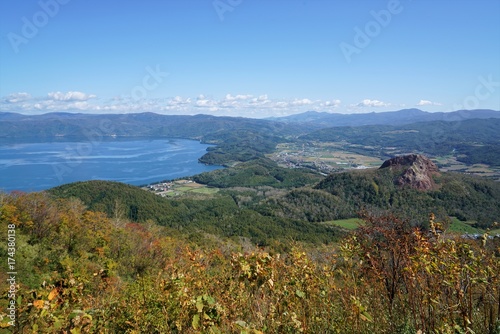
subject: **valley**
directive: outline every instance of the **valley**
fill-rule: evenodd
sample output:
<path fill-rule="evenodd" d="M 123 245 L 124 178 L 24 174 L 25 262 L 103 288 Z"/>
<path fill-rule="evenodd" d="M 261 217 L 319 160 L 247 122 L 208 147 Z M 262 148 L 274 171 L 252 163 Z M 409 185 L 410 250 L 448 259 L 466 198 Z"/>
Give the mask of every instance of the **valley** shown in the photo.
<path fill-rule="evenodd" d="M 352 169 L 377 168 L 382 164 L 384 158 L 407 153 L 405 149 L 394 147 L 381 147 L 367 146 L 356 144 L 352 144 L 345 142 L 291 142 L 276 145 L 276 152 L 266 155 L 271 159 L 283 167 L 290 168 L 308 168 L 326 174 L 333 172 L 339 172 Z M 500 166 L 490 165 L 484 163 L 470 164 L 458 160 L 459 155 L 448 155 L 431 157 L 443 171 L 456 172 L 490 178 L 500 182 Z M 384 152 L 381 157 L 380 151 Z"/>

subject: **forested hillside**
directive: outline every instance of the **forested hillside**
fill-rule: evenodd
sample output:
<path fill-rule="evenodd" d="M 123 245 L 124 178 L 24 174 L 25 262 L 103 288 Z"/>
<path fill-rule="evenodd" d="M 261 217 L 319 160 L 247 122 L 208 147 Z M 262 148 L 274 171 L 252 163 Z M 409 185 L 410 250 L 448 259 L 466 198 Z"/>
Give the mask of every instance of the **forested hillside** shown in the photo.
<path fill-rule="evenodd" d="M 342 234 L 337 228 L 295 219 L 288 219 L 281 217 L 264 215 L 238 203 L 230 194 L 222 194 L 211 198 L 197 199 L 189 198 L 171 199 L 163 198 L 141 189 L 115 182 L 95 181 L 90 181 L 61 186 L 50 190 L 50 194 L 58 198 L 76 198 L 82 201 L 89 209 L 105 213 L 109 217 L 122 218 L 137 222 L 149 222 L 168 227 L 192 238 L 202 240 L 206 234 L 237 239 L 241 237 L 247 238 L 254 244 L 265 246 L 276 240 L 294 240 L 318 243 L 326 243 L 334 241 Z"/>
<path fill-rule="evenodd" d="M 233 240 L 212 235 L 200 240 L 178 231 L 149 222 L 138 223 L 90 210 L 77 198 L 60 199 L 46 193 L 14 194 L 1 196 L 0 223 L 4 226 L 15 226 L 15 254 L 8 255 L 16 258 L 15 308 L 16 312 L 15 333 L 317 333 L 500 333 L 499 313 L 500 273 L 499 239 L 470 240 L 439 233 L 443 224 L 432 217 L 426 221 L 428 232 L 392 215 L 363 216 L 364 226 L 352 235 L 332 244 L 316 247 L 291 241 L 275 242 L 263 250 L 241 240 Z M 1 299 L 0 328 L 11 331 L 6 311 L 11 299 L 5 291 Z M 2 270 L 0 288 L 9 291 L 7 276 Z M 0 259 L 6 264 L 7 245 L 2 243 Z M 230 223 L 237 223 L 237 216 Z"/>
<path fill-rule="evenodd" d="M 439 173 L 432 176 L 434 187 L 426 192 L 409 186 L 398 185 L 397 181 L 403 170 L 373 169 L 331 174 L 325 178 L 308 170 L 283 168 L 266 159 L 255 159 L 235 167 L 201 174 L 194 177 L 197 182 L 223 189 L 218 195 L 207 198 L 194 198 L 166 199 L 134 187 L 112 182 L 94 181 L 66 185 L 49 190 L 52 195 L 65 198 L 77 197 L 92 209 L 105 212 L 110 218 L 118 214 L 134 221 L 152 220 L 158 224 L 188 231 L 201 230 L 226 236 L 239 235 L 249 237 L 255 242 L 266 244 L 268 238 L 276 238 L 281 235 L 285 239 L 290 237 L 302 240 L 328 240 L 327 235 L 320 237 L 324 232 L 324 225 L 313 224 L 303 228 L 298 225 L 357 217 L 361 211 L 380 212 L 392 212 L 415 223 L 425 221 L 430 212 L 434 212 L 440 220 L 447 221 L 450 216 L 473 223 L 475 227 L 486 228 L 500 219 L 500 184 L 491 180 L 454 173 Z M 312 232 L 301 235 L 298 230 L 306 230 Z M 222 223 L 235 219 L 239 223 Z M 261 233 L 261 228 L 267 232 Z"/>

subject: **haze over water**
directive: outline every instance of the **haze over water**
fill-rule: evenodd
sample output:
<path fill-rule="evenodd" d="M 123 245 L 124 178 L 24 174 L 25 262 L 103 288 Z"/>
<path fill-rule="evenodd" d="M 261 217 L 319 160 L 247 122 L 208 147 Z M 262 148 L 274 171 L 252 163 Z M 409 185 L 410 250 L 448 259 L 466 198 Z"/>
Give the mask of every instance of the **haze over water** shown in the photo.
<path fill-rule="evenodd" d="M 38 191 L 48 189 L 63 184 L 94 179 L 117 181 L 135 185 L 140 185 L 188 176 L 220 168 L 219 166 L 209 166 L 199 163 L 198 159 L 205 153 L 208 145 L 191 140 L 161 138 L 123 141 L 117 140 L 94 143 L 82 141 L 76 142 L 6 143 L 0 143 L 0 190 L 9 192 L 13 190 L 30 191 Z"/>

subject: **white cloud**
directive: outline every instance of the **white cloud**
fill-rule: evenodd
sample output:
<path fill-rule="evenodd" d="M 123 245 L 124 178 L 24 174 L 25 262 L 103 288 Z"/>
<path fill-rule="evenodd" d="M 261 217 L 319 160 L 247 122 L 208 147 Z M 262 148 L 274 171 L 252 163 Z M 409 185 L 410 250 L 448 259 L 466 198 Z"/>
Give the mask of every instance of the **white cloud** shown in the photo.
<path fill-rule="evenodd" d="M 253 98 L 248 102 L 249 106 L 254 107 L 265 107 L 272 103 L 272 102 L 268 97 L 268 95 L 260 95 L 259 97 Z"/>
<path fill-rule="evenodd" d="M 179 96 L 175 96 L 175 97 L 167 101 L 167 105 L 170 106 L 179 106 L 186 105 L 191 103 L 191 99 L 189 98 L 185 99 Z"/>
<path fill-rule="evenodd" d="M 314 102 L 309 99 L 306 98 L 302 99 L 295 99 L 291 104 L 295 106 L 299 106 L 312 105 L 313 103 Z"/>
<path fill-rule="evenodd" d="M 443 104 L 435 102 L 434 102 L 427 100 L 421 100 L 415 105 L 418 106 L 440 106 Z"/>
<path fill-rule="evenodd" d="M 64 93 L 57 91 L 59 92 L 52 92 L 48 93 L 48 95 L 49 99 L 57 101 L 86 101 L 93 98 L 96 98 L 96 95 L 88 94 L 81 92 L 75 91 L 71 91 Z"/>
<path fill-rule="evenodd" d="M 341 105 L 341 101 L 336 99 L 326 100 L 315 100 L 308 98 L 273 98 L 265 94 L 258 95 L 244 94 L 227 94 L 218 99 L 207 95 L 200 95 L 196 97 L 175 96 L 166 98 L 147 98 L 138 100 L 126 95 L 112 97 L 108 99 L 98 98 L 94 95 L 76 91 L 67 92 L 50 92 L 44 97 L 33 97 L 27 93 L 15 93 L 0 99 L 0 111 L 11 111 L 25 113 L 39 113 L 59 111 L 95 113 L 135 113 L 149 111 L 166 114 L 176 114 L 180 115 L 206 113 L 221 116 L 225 115 L 249 117 L 260 117 L 283 116 L 294 114 L 310 110 L 327 111 L 333 111 Z"/>
<path fill-rule="evenodd" d="M 288 108 L 289 105 L 290 104 L 284 101 L 274 102 L 274 107 L 279 108 Z"/>
<path fill-rule="evenodd" d="M 377 100 L 364 99 L 364 100 L 354 106 L 359 107 L 387 107 L 391 105 L 390 103 L 387 103 Z"/>
<path fill-rule="evenodd" d="M 5 98 L 5 102 L 10 103 L 16 103 L 26 101 L 32 99 L 32 97 L 29 93 L 21 92 L 17 92 L 19 93 L 14 93 L 9 95 Z"/>
<path fill-rule="evenodd" d="M 217 108 L 217 102 L 214 100 L 208 98 L 203 95 L 199 95 L 195 102 L 194 106 L 198 108 L 206 108 L 209 110 L 213 110 L 213 108 Z"/>
<path fill-rule="evenodd" d="M 225 98 L 228 101 L 243 100 L 247 100 L 252 98 L 254 96 L 250 95 L 245 95 L 239 94 L 235 96 L 230 95 L 232 94 L 227 94 Z"/>
<path fill-rule="evenodd" d="M 327 101 L 326 100 L 323 104 L 322 102 L 322 106 L 328 108 L 338 108 L 341 104 L 341 100 L 335 99 L 337 100 Z"/>

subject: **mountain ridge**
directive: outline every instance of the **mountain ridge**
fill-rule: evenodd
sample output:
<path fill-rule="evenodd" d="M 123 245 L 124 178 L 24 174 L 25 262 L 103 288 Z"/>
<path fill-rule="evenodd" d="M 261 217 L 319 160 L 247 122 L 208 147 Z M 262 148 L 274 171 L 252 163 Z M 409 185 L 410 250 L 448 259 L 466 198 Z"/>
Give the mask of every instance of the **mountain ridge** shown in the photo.
<path fill-rule="evenodd" d="M 335 126 L 352 126 L 375 125 L 402 125 L 420 122 L 433 121 L 456 121 L 472 119 L 500 118 L 500 111 L 488 109 L 462 110 L 447 112 L 429 112 L 414 108 L 409 109 L 403 109 L 395 111 L 381 112 L 377 113 L 375 112 L 355 114 L 346 114 L 310 111 L 283 117 L 268 118 L 272 120 L 287 123 L 313 123 L 320 124 L 326 127 Z"/>

